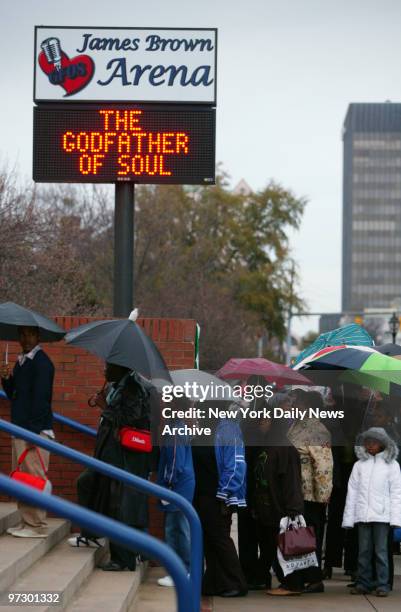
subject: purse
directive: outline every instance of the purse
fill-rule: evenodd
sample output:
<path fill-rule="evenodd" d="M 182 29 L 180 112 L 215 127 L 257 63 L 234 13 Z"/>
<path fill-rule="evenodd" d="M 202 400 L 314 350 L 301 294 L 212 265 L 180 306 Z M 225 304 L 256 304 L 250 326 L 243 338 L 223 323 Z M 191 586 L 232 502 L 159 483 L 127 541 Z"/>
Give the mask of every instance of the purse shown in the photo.
<path fill-rule="evenodd" d="M 148 430 L 144 430 L 136 428 L 128 427 L 124 427 L 119 430 L 120 441 L 121 445 L 126 448 L 132 451 L 150 453 L 152 450 L 152 445 L 151 432 Z"/>
<path fill-rule="evenodd" d="M 42 491 L 46 490 L 48 493 L 51 488 L 51 484 L 47 477 L 47 472 L 44 465 L 39 449 L 36 447 L 29 447 L 24 450 L 18 459 L 17 468 L 10 473 L 10 478 L 21 483 L 32 487 Z M 29 451 L 36 449 L 42 469 L 43 469 L 44 477 L 36 475 L 30 474 L 26 472 L 21 471 L 20 466 L 24 461 Z"/>
<path fill-rule="evenodd" d="M 285 560 L 286 559 L 311 553 L 316 551 L 316 538 L 314 528 L 310 526 L 304 526 L 299 523 L 297 524 L 288 520 L 286 531 L 278 535 L 278 546 Z"/>

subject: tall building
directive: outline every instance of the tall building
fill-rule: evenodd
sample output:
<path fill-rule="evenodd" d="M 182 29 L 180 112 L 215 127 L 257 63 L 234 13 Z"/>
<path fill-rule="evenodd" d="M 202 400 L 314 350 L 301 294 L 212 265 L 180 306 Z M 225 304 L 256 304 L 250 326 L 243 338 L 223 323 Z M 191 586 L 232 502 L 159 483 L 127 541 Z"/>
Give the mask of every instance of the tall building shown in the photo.
<path fill-rule="evenodd" d="M 359 310 L 366 308 L 388 308 L 401 305 L 401 103 L 364 103 L 350 104 L 344 123 L 343 230 L 342 311 Z"/>

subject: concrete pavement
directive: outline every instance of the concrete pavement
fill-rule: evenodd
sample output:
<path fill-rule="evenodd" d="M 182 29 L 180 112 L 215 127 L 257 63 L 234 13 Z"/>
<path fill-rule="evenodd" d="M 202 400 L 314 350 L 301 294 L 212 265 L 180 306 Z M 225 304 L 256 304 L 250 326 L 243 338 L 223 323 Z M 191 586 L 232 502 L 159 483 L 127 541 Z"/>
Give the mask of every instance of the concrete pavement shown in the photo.
<path fill-rule="evenodd" d="M 264 611 L 293 612 L 303 611 L 312 612 L 360 612 L 364 611 L 393 612 L 401 610 L 401 557 L 395 557 L 396 565 L 396 574 L 394 590 L 387 599 L 371 596 L 367 597 L 350 595 L 347 585 L 350 579 L 338 573 L 333 575 L 333 579 L 325 582 L 326 592 L 322 594 L 314 594 L 290 597 L 277 598 L 269 597 L 263 592 L 250 592 L 247 597 L 235 599 L 227 599 L 216 597 L 211 601 L 204 601 L 202 612 L 260 612 Z M 146 582 L 140 587 L 135 610 L 142 612 L 176 612 L 175 595 L 173 589 L 158 587 L 157 578 L 166 574 L 162 568 L 152 568 L 149 572 Z"/>
<path fill-rule="evenodd" d="M 346 585 L 350 582 L 350 578 L 345 576 L 339 570 L 333 575 L 333 579 L 325 581 L 325 593 L 280 598 L 268 596 L 263 592 L 251 592 L 244 598 L 223 599 L 218 597 L 203 599 L 202 612 L 299 612 L 303 611 L 312 612 L 360 612 L 364 611 L 391 612 L 401 612 L 401 556 L 394 555 L 394 568 L 395 578 L 394 589 L 388 598 L 382 598 L 351 595 Z M 145 582 L 140 586 L 136 602 L 135 612 L 176 612 L 176 601 L 174 589 L 157 586 L 157 578 L 165 575 L 165 571 L 162 567 L 150 569 Z M 237 546 L 237 515 L 234 515 L 231 535 Z"/>

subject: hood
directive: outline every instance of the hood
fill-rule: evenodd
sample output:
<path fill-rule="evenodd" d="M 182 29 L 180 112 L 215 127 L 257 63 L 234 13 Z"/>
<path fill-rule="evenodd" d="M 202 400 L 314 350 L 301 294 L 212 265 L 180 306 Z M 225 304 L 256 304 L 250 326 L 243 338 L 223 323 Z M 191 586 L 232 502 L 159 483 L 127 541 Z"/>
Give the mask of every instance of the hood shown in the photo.
<path fill-rule="evenodd" d="M 399 451 L 396 443 L 387 433 L 383 428 L 373 427 L 361 434 L 357 439 L 357 444 L 355 447 L 355 453 L 359 460 L 367 460 L 371 455 L 366 450 L 363 445 L 364 442 L 368 437 L 379 441 L 384 448 L 383 455 L 384 460 L 389 463 L 397 458 Z"/>

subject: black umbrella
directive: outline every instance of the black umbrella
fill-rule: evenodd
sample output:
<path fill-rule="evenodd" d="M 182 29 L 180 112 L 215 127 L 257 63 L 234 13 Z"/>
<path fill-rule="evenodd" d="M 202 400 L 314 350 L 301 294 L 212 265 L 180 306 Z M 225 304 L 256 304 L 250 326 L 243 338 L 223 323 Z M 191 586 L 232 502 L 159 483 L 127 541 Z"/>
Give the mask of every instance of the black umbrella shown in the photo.
<path fill-rule="evenodd" d="M 129 318 L 120 320 L 102 320 L 89 323 L 70 330 L 66 336 L 66 342 L 72 345 L 86 349 L 109 363 L 122 366 L 137 371 L 148 379 L 157 378 L 162 378 L 170 382 L 171 380 L 165 361 L 154 343 L 134 320 Z"/>
<path fill-rule="evenodd" d="M 18 327 L 23 326 L 38 327 L 40 334 L 40 340 L 43 342 L 50 342 L 62 340 L 66 332 L 52 320 L 32 310 L 23 307 L 12 302 L 7 302 L 0 305 L 0 340 L 15 341 L 19 340 Z"/>
<path fill-rule="evenodd" d="M 389 343 L 381 345 L 379 345 L 374 347 L 376 350 L 383 354 L 394 357 L 398 357 L 401 356 L 401 346 L 397 344 Z"/>

